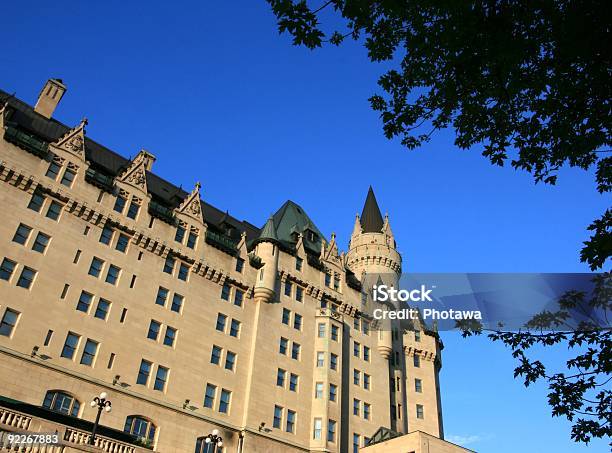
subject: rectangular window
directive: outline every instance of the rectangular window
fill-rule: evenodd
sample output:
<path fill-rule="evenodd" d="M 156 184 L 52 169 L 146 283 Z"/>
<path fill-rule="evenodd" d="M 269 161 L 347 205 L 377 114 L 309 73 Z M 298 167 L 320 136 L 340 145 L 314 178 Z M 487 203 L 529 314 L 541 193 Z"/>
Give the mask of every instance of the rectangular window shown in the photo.
<path fill-rule="evenodd" d="M 78 301 L 77 303 L 76 310 L 88 313 L 93 298 L 92 294 L 90 294 L 84 291 L 82 291 Z"/>
<path fill-rule="evenodd" d="M 140 385 L 144 385 L 145 387 L 148 383 L 148 380 L 150 375 L 152 364 L 152 363 L 143 359 L 142 359 L 139 370 L 136 383 Z"/>
<path fill-rule="evenodd" d="M 301 330 L 302 326 L 302 316 L 296 313 L 294 316 L 294 328 L 297 330 Z"/>
<path fill-rule="evenodd" d="M 234 305 L 239 306 L 237 307 L 242 307 L 244 295 L 244 292 L 241 290 L 237 289 L 235 290 L 234 299 Z"/>
<path fill-rule="evenodd" d="M 175 312 L 180 313 L 182 308 L 184 298 L 181 294 L 175 293 L 172 299 L 172 303 L 170 309 Z"/>
<path fill-rule="evenodd" d="M 168 290 L 162 287 L 159 287 L 158 292 L 156 298 L 156 302 L 154 302 L 158 305 L 165 306 L 167 300 L 168 294 Z"/>
<path fill-rule="evenodd" d="M 4 280 L 9 281 L 14 271 L 16 264 L 16 263 L 6 258 L 4 258 L 1 265 L 0 266 L 0 279 Z"/>
<path fill-rule="evenodd" d="M 332 443 L 335 442 L 336 438 L 336 421 L 329 419 L 328 422 L 328 426 L 327 441 Z"/>
<path fill-rule="evenodd" d="M 422 380 L 420 379 L 415 379 L 415 392 L 420 393 L 422 393 Z"/>
<path fill-rule="evenodd" d="M 61 354 L 61 357 L 72 359 L 77 348 L 79 342 L 80 336 L 71 332 L 70 331 L 67 335 Z"/>
<path fill-rule="evenodd" d="M 354 385 L 360 385 L 360 371 L 356 369 L 354 369 L 353 378 L 354 376 Z"/>
<path fill-rule="evenodd" d="M 219 346 L 213 345 L 211 352 L 211 357 L 210 361 L 212 364 L 219 365 L 220 363 L 222 350 Z"/>
<path fill-rule="evenodd" d="M 156 341 L 158 340 L 161 325 L 162 324 L 157 321 L 153 320 L 151 320 L 148 332 L 147 334 L 147 338 Z"/>
<path fill-rule="evenodd" d="M 337 398 L 337 387 L 335 384 L 331 384 L 330 382 L 329 389 L 329 399 L 331 402 L 335 402 Z"/>
<path fill-rule="evenodd" d="M 41 232 L 39 232 L 36 237 L 34 242 L 32 246 L 32 250 L 44 254 L 51 237 Z"/>
<path fill-rule="evenodd" d="M 295 424 L 296 412 L 288 409 L 287 412 L 286 428 L 286 432 L 293 433 L 294 433 L 295 429 Z"/>
<path fill-rule="evenodd" d="M 184 227 L 179 225 L 178 227 L 177 225 L 175 236 L 175 241 L 181 243 L 182 245 L 185 235 L 186 231 Z"/>
<path fill-rule="evenodd" d="M 126 214 L 128 218 L 130 218 L 134 220 L 137 218 L 140 207 L 136 202 L 132 199 L 129 206 L 127 214 Z"/>
<path fill-rule="evenodd" d="M 73 264 L 77 264 L 78 263 L 82 252 L 81 250 L 77 250 L 75 253 L 75 256 L 73 260 Z"/>
<path fill-rule="evenodd" d="M 173 273 L 176 260 L 172 257 L 168 256 L 165 261 L 163 269 L 163 272 L 172 275 Z"/>
<path fill-rule="evenodd" d="M 225 369 L 227 370 L 234 371 L 236 359 L 236 353 L 229 351 L 227 351 L 225 363 Z"/>
<path fill-rule="evenodd" d="M 125 321 L 127 313 L 127 308 L 123 308 L 122 311 L 120 318 L 120 323 L 123 323 Z"/>
<path fill-rule="evenodd" d="M 417 404 L 416 407 L 416 417 L 419 419 L 423 419 L 424 417 L 424 410 L 423 405 Z"/>
<path fill-rule="evenodd" d="M 99 241 L 100 242 L 104 244 L 108 245 L 111 243 L 113 235 L 113 230 L 109 226 L 105 226 L 102 230 L 101 235 Z"/>
<path fill-rule="evenodd" d="M 362 320 L 362 331 L 364 335 L 369 335 L 369 322 L 365 320 Z"/>
<path fill-rule="evenodd" d="M 330 369 L 333 370 L 337 370 L 337 367 L 338 357 L 336 354 L 332 353 L 330 355 Z"/>
<path fill-rule="evenodd" d="M 365 420 L 370 420 L 371 407 L 370 404 L 366 403 L 364 403 L 363 408 L 363 416 Z"/>
<path fill-rule="evenodd" d="M 48 177 L 53 180 L 57 180 L 57 178 L 61 169 L 61 165 L 54 161 L 52 161 L 49 166 L 46 172 L 45 176 Z"/>
<path fill-rule="evenodd" d="M 231 393 L 229 390 L 223 389 L 222 388 L 221 392 L 218 411 L 221 413 L 223 413 L 227 414 L 229 411 L 230 401 L 231 397 Z"/>
<path fill-rule="evenodd" d="M 108 269 L 105 281 L 115 286 L 117 282 L 120 274 L 121 269 L 118 267 L 114 265 L 110 265 Z"/>
<path fill-rule="evenodd" d="M 32 210 L 36 212 L 40 212 L 45 200 L 45 197 L 38 193 L 34 193 L 27 207 Z"/>
<path fill-rule="evenodd" d="M 72 169 L 67 168 L 64 173 L 60 182 L 63 185 L 70 188 L 71 187 L 73 182 L 76 175 L 76 171 L 75 173 Z"/>
<path fill-rule="evenodd" d="M 277 405 L 276 404 L 274 408 L 273 427 L 275 428 L 281 429 L 279 428 L 281 428 L 283 408 Z"/>
<path fill-rule="evenodd" d="M 285 355 L 287 355 L 288 344 L 288 340 L 285 338 L 281 337 L 280 339 L 279 348 L 279 353 Z"/>
<path fill-rule="evenodd" d="M 284 293 L 285 295 L 290 297 L 292 292 L 292 283 L 290 282 L 286 282 L 285 285 L 284 289 Z"/>
<path fill-rule="evenodd" d="M 416 355 L 413 355 L 413 363 L 414 367 L 420 367 L 420 356 Z"/>
<path fill-rule="evenodd" d="M 370 375 L 365 373 L 363 375 L 363 383 L 364 389 L 369 390 L 370 388 Z"/>
<path fill-rule="evenodd" d="M 240 327 L 240 321 L 233 319 L 232 319 L 230 327 L 230 336 L 238 338 L 239 337 Z"/>
<path fill-rule="evenodd" d="M 321 440 L 322 430 L 322 421 L 319 417 L 314 419 L 313 430 L 313 439 L 317 440 Z"/>
<path fill-rule="evenodd" d="M 354 344 L 354 346 L 353 355 L 358 358 L 360 357 L 360 343 L 359 343 L 355 341 Z"/>
<path fill-rule="evenodd" d="M 319 323 L 318 326 L 318 338 L 324 338 L 325 336 L 326 327 L 324 323 Z"/>
<path fill-rule="evenodd" d="M 124 253 L 126 252 L 129 242 L 129 236 L 128 236 L 124 234 L 119 234 L 115 248 L 117 250 Z"/>
<path fill-rule="evenodd" d="M 337 292 L 339 290 L 340 286 L 340 279 L 338 275 L 336 273 L 334 276 L 334 288 Z"/>
<path fill-rule="evenodd" d="M 218 313 L 218 315 L 216 323 L 216 330 L 221 332 L 225 332 L 225 331 L 227 316 L 221 313 Z"/>
<path fill-rule="evenodd" d="M 366 346 L 364 346 L 363 349 L 363 358 L 364 360 L 369 362 L 370 360 L 370 348 Z"/>
<path fill-rule="evenodd" d="M 25 245 L 27 241 L 32 230 L 33 229 L 27 226 L 28 225 L 20 224 L 17 229 L 13 237 L 12 241 L 23 245 Z"/>
<path fill-rule="evenodd" d="M 282 323 L 288 325 L 289 325 L 290 319 L 290 315 L 291 311 L 286 308 L 283 308 L 282 315 Z"/>
<path fill-rule="evenodd" d="M 17 285 L 18 286 L 26 289 L 30 288 L 36 275 L 37 271 L 28 267 L 24 267 L 18 280 Z"/>
<path fill-rule="evenodd" d="M 359 445 L 360 438 L 359 434 L 354 433 L 353 436 L 353 453 L 358 453 L 359 451 Z"/>
<path fill-rule="evenodd" d="M 97 278 L 99 277 L 103 267 L 104 261 L 96 257 L 93 257 L 88 273 L 88 274 Z"/>
<path fill-rule="evenodd" d="M 108 369 L 112 369 L 114 362 L 115 357 L 115 353 L 111 353 L 109 357 L 109 360 L 107 366 Z"/>
<path fill-rule="evenodd" d="M 113 209 L 117 212 L 121 214 L 123 213 L 126 204 L 126 200 L 125 198 L 121 196 L 117 196 Z"/>
<path fill-rule="evenodd" d="M 303 266 L 303 259 L 298 257 L 296 257 L 295 267 L 297 271 L 301 271 Z"/>
<path fill-rule="evenodd" d="M 299 377 L 295 374 L 291 373 L 290 375 L 289 386 L 289 390 L 295 392 L 297 392 L 298 384 Z"/>
<path fill-rule="evenodd" d="M 421 334 L 418 330 L 414 332 L 415 340 L 416 342 L 420 342 L 421 338 Z"/>
<path fill-rule="evenodd" d="M 54 220 L 58 220 L 59 217 L 61 212 L 62 206 L 61 204 L 53 200 L 50 204 L 46 214 L 46 217 L 51 219 Z"/>
<path fill-rule="evenodd" d="M 360 329 L 360 323 L 359 318 L 354 318 L 354 329 L 357 331 L 361 330 Z"/>
<path fill-rule="evenodd" d="M 280 387 L 284 387 L 285 385 L 286 371 L 282 369 L 279 368 L 277 371 L 277 376 L 276 385 Z"/>
<path fill-rule="evenodd" d="M 93 366 L 98 347 L 98 342 L 87 338 L 83 351 L 80 363 L 87 366 Z"/>
<path fill-rule="evenodd" d="M 48 346 L 49 345 L 53 335 L 53 330 L 48 330 L 44 342 L 44 346 Z M 2 333 L 2 328 L 0 327 L 0 331 L 0 335 L 4 333 Z M 0 324 L 1 327 L 4 324 Z M 6 336 L 10 336 L 10 334 Z"/>
<path fill-rule="evenodd" d="M 154 384 L 153 389 L 163 392 L 165 391 L 168 375 L 169 369 L 160 365 L 158 365 Z"/>
<path fill-rule="evenodd" d="M 178 278 L 179 279 L 183 281 L 187 281 L 188 279 L 189 272 L 190 268 L 189 266 L 183 263 L 181 263 L 179 267 Z"/>
<path fill-rule="evenodd" d="M 360 400 L 356 399 L 354 399 L 353 404 L 353 415 L 358 416 L 360 415 Z"/>
<path fill-rule="evenodd" d="M 296 286 L 296 299 L 298 302 L 302 302 L 303 300 L 303 288 L 299 286 Z"/>
<path fill-rule="evenodd" d="M 244 267 L 244 263 L 245 263 L 244 259 L 238 258 L 236 260 L 236 264 L 235 268 L 236 272 L 242 273 Z"/>
<path fill-rule="evenodd" d="M 165 336 L 164 337 L 163 344 L 167 346 L 173 347 L 175 342 L 176 336 L 176 329 L 169 326 L 166 326 Z"/>
<path fill-rule="evenodd" d="M 338 326 L 334 325 L 332 325 L 331 330 L 331 339 L 334 341 L 338 341 L 338 334 L 339 330 Z"/>
<path fill-rule="evenodd" d="M 300 354 L 300 344 L 293 342 L 292 347 L 292 359 L 297 360 L 299 360 Z"/>
<path fill-rule="evenodd" d="M 320 351 L 318 352 L 317 353 L 317 357 L 316 366 L 319 367 L 324 367 L 325 363 L 325 353 Z"/>
<path fill-rule="evenodd" d="M 207 384 L 205 393 L 204 406 L 205 407 L 209 408 L 213 408 L 216 391 L 216 386 L 211 384 Z"/>
<path fill-rule="evenodd" d="M 221 299 L 224 300 L 229 301 L 230 295 L 230 287 L 228 284 L 224 284 L 222 288 L 221 295 Z"/>
<path fill-rule="evenodd" d="M 321 382 L 317 382 L 315 385 L 315 399 L 322 399 L 323 397 L 323 383 Z"/>
<path fill-rule="evenodd" d="M 187 245 L 188 248 L 195 249 L 197 241 L 198 235 L 194 231 L 190 231 L 190 232 L 188 236 Z"/>
<path fill-rule="evenodd" d="M 10 337 L 15 329 L 19 315 L 19 312 L 16 311 L 9 308 L 7 308 L 0 323 L 0 335 Z"/>
<path fill-rule="evenodd" d="M 324 282 L 326 287 L 331 287 L 331 276 L 327 273 L 325 273 L 325 279 L 324 277 L 325 282 Z"/>

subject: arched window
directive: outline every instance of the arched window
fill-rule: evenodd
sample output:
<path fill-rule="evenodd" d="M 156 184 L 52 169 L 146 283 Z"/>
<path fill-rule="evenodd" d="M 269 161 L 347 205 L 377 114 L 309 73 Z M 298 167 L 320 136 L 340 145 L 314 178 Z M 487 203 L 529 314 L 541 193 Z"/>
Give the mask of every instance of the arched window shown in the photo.
<path fill-rule="evenodd" d="M 206 443 L 205 441 L 206 437 L 200 437 L 196 439 L 195 453 L 212 453 L 214 452 L 212 443 Z"/>
<path fill-rule="evenodd" d="M 140 439 L 145 440 L 149 443 L 153 444 L 154 440 L 156 431 L 156 427 L 153 422 L 141 416 L 136 415 L 132 415 L 127 417 L 124 429 L 124 431 L 133 435 Z"/>
<path fill-rule="evenodd" d="M 80 409 L 80 402 L 73 396 L 65 392 L 57 390 L 51 390 L 47 392 L 42 406 L 53 411 L 77 417 Z"/>

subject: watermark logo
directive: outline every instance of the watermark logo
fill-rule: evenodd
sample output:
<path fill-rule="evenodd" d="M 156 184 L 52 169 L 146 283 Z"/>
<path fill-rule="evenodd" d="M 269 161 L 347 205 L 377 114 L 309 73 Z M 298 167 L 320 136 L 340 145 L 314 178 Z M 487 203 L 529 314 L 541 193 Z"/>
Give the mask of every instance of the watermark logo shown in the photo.
<path fill-rule="evenodd" d="M 373 300 L 377 302 L 433 302 L 431 296 L 434 286 L 430 288 L 423 284 L 419 289 L 414 289 L 410 290 L 404 289 L 397 289 L 392 286 L 384 285 L 373 285 Z"/>

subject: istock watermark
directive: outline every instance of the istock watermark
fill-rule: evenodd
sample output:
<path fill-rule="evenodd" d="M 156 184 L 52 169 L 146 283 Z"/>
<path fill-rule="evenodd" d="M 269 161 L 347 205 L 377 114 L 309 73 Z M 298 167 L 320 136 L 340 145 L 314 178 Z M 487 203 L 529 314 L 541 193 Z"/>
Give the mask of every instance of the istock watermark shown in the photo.
<path fill-rule="evenodd" d="M 421 273 L 415 274 L 367 274 L 362 283 L 363 294 L 361 311 L 376 321 L 393 320 L 406 321 L 408 328 L 419 328 L 418 323 L 441 330 L 454 330 L 458 321 L 475 320 L 486 328 L 498 328 L 502 326 L 507 330 L 522 329 L 537 316 L 545 315 L 552 316 L 559 311 L 561 300 L 568 294 L 584 294 L 586 300 L 593 298 L 594 278 L 600 274 L 588 273 L 514 273 L 510 274 L 496 273 Z M 567 314 L 564 325 L 572 324 L 578 327 L 582 321 L 596 319 L 601 316 L 596 303 L 585 306 L 565 307 Z M 386 329 L 394 328 L 389 322 L 380 322 L 377 328 Z"/>

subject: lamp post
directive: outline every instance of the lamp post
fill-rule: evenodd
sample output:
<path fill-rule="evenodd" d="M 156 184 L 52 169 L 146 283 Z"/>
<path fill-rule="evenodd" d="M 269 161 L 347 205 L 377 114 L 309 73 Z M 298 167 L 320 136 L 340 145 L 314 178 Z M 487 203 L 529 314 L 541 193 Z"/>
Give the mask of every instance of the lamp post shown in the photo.
<path fill-rule="evenodd" d="M 217 447 L 221 447 L 223 446 L 223 442 L 222 438 L 218 435 L 219 433 L 218 429 L 213 429 L 213 431 L 205 437 L 205 443 L 209 445 L 212 444 L 213 446 L 213 453 L 217 451 Z"/>
<path fill-rule="evenodd" d="M 107 400 L 107 396 L 106 392 L 102 392 L 99 396 L 94 397 L 90 404 L 91 407 L 98 407 L 98 410 L 95 422 L 93 428 L 89 443 L 90 445 L 94 445 L 94 442 L 100 418 L 102 411 L 111 412 L 111 401 Z"/>

